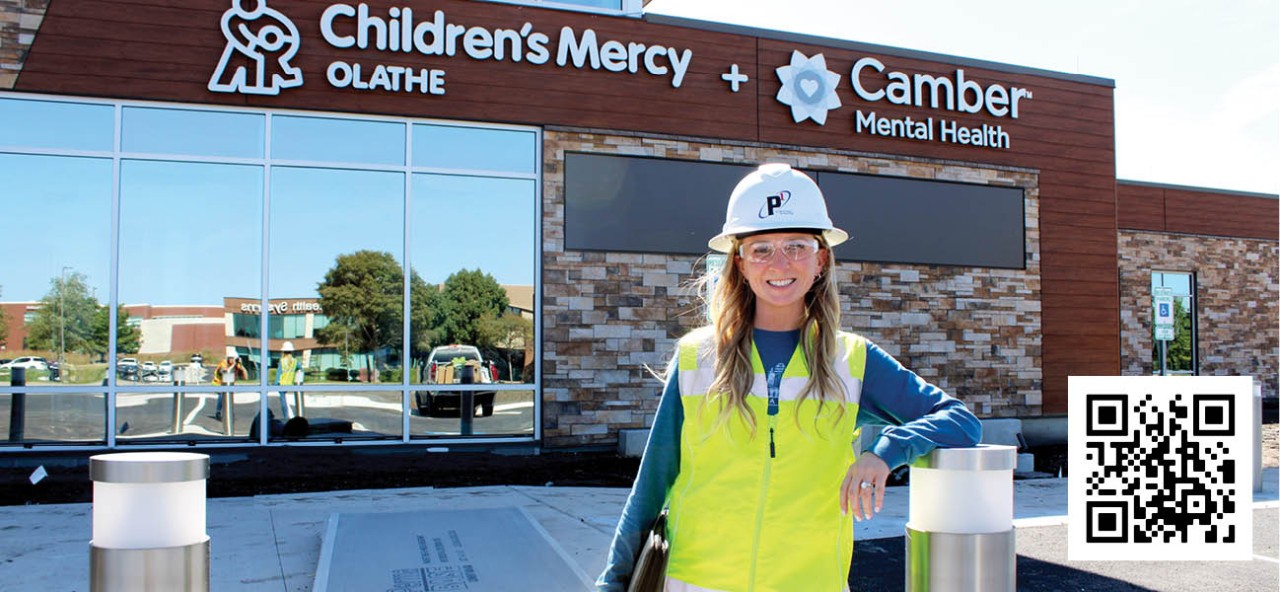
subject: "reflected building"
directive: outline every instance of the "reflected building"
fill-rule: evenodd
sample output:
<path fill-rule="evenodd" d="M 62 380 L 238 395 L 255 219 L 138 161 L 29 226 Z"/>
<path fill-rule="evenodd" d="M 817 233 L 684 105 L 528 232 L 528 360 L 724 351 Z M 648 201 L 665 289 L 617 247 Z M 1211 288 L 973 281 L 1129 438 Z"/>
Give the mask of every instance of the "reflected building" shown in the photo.
<path fill-rule="evenodd" d="M 225 322 L 221 307 L 192 305 L 157 305 L 136 304 L 123 306 L 128 315 L 127 324 L 139 331 L 139 349 L 136 353 L 141 356 L 156 355 L 169 355 L 183 360 L 195 353 L 207 355 L 221 352 L 225 341 L 224 334 Z"/>
<path fill-rule="evenodd" d="M 0 358 L 12 358 L 16 356 L 13 352 L 23 352 L 27 334 L 26 326 L 33 321 L 42 304 L 37 301 L 29 302 L 0 302 L 0 314 L 3 314 L 6 321 L 7 335 L 0 342 Z"/>

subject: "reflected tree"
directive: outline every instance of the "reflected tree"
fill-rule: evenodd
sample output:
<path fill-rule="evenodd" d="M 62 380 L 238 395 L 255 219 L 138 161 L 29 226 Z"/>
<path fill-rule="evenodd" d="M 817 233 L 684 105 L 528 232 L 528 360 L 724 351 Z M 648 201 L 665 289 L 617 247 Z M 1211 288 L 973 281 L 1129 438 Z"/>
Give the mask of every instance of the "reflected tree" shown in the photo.
<path fill-rule="evenodd" d="M 1187 302 L 1182 298 L 1177 298 L 1174 308 L 1174 339 L 1168 342 L 1166 356 L 1167 367 L 1170 372 L 1177 371 L 1194 371 L 1194 352 L 1192 348 L 1192 315 Z M 1153 372 L 1158 374 L 1160 370 L 1160 341 L 1154 341 L 1152 349 L 1152 364 Z"/>
<path fill-rule="evenodd" d="M 481 344 L 480 322 L 484 317 L 498 318 L 506 312 L 509 306 L 509 300 L 504 289 L 491 275 L 477 269 L 459 271 L 449 276 L 444 283 L 434 310 L 433 328 L 441 343 L 458 344 Z"/>
<path fill-rule="evenodd" d="M 526 345 L 533 340 L 533 322 L 519 314 L 507 312 L 500 317 L 489 315 L 482 317 L 477 324 L 480 347 L 497 350 L 507 364 L 507 380 L 517 381 L 513 363 L 517 355 L 521 360 L 520 367 L 523 367 L 523 357 Z"/>
<path fill-rule="evenodd" d="M 77 271 L 51 279 L 51 290 L 41 299 L 39 308 L 32 323 L 28 327 L 28 333 L 24 343 L 24 349 L 46 349 L 55 352 L 75 352 L 90 354 L 94 351 L 94 321 L 100 307 L 88 288 L 85 275 Z"/>
<path fill-rule="evenodd" d="M 342 347 L 344 360 L 348 359 L 352 348 L 363 355 L 368 376 L 376 382 L 377 372 L 373 358 L 384 357 L 390 352 L 398 350 L 403 342 L 403 267 L 390 252 L 362 250 L 354 253 L 338 256 L 335 263 L 318 286 L 319 302 L 330 322 L 327 326 L 316 331 L 316 338 L 321 344 Z M 430 332 L 426 330 L 427 320 L 431 318 L 428 299 L 414 297 L 410 319 L 418 339 L 430 339 Z M 430 289 L 416 273 L 411 273 L 411 284 L 414 295 L 428 293 Z"/>
<path fill-rule="evenodd" d="M 110 346 L 109 306 L 100 306 L 94 318 L 91 348 L 90 353 L 99 359 L 99 361 L 104 361 Z M 140 331 L 128 324 L 129 315 L 121 305 L 118 309 L 117 339 L 116 354 L 136 354 L 140 347 Z"/>

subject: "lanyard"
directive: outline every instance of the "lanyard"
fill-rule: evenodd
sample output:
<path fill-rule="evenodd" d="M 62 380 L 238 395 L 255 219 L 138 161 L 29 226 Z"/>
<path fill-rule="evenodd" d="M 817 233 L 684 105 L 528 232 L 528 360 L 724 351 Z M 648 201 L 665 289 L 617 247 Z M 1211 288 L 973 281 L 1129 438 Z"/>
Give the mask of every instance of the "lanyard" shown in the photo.
<path fill-rule="evenodd" d="M 774 427 L 779 410 L 780 390 L 780 382 L 786 367 L 786 362 L 780 362 L 767 372 L 766 376 L 768 396 L 768 400 L 767 415 L 769 416 L 770 429 L 770 458 L 776 458 L 776 449 L 774 437 Z"/>
<path fill-rule="evenodd" d="M 786 367 L 786 362 L 779 362 L 767 372 L 768 409 L 766 413 L 770 416 L 777 416 L 779 411 L 780 389 L 780 382 Z"/>

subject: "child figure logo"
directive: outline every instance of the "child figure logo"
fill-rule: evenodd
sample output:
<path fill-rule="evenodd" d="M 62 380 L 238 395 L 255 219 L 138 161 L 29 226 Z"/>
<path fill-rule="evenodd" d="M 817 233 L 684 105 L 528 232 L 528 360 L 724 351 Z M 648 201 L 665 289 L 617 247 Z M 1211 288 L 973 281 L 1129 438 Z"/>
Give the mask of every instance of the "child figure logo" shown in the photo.
<path fill-rule="evenodd" d="M 231 0 L 232 7 L 222 15 L 221 28 L 227 43 L 218 65 L 209 82 L 208 89 L 215 92 L 240 93 L 262 95 L 278 95 L 281 89 L 301 86 L 304 80 L 301 70 L 289 63 L 299 49 L 301 38 L 296 26 L 282 13 L 268 7 L 265 0 Z M 251 3 L 254 7 L 247 11 L 244 5 Z"/>

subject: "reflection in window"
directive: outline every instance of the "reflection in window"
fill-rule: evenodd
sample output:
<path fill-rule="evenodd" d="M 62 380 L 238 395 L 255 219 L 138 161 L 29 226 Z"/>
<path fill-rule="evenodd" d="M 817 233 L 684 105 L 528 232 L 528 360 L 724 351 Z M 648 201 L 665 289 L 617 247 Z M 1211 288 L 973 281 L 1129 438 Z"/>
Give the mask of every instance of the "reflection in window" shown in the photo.
<path fill-rule="evenodd" d="M 8 335 L 4 341 L 6 350 L 44 358 L 54 364 L 27 369 L 28 384 L 100 384 L 106 373 L 107 331 L 95 331 L 96 324 L 108 318 L 112 164 L 110 159 L 0 154 L 0 176 L 5 186 L 0 195 L 0 218 L 8 222 L 0 236 L 0 251 L 6 254 L 0 269 L 0 301 L 30 303 L 21 317 L 4 319 Z M 0 369 L 0 381 L 7 385 L 11 376 L 7 369 Z"/>
<path fill-rule="evenodd" d="M 430 316 L 425 328 L 412 328 L 413 383 L 430 382 L 431 354 L 436 346 L 455 344 L 476 346 L 496 367 L 496 383 L 532 382 L 533 336 L 532 290 L 535 265 L 535 181 L 529 180 L 418 174 L 413 176 L 412 235 L 412 259 L 414 268 L 422 273 L 427 284 L 440 288 L 410 295 L 415 308 L 425 306 Z M 473 213 L 461 216 L 450 214 L 460 211 Z"/>
<path fill-rule="evenodd" d="M 192 392 L 122 392 L 117 395 L 116 440 L 133 444 L 151 442 L 193 442 L 227 440 L 257 440 L 256 432 L 260 395 L 253 392 L 221 392 L 208 388 Z"/>
<path fill-rule="evenodd" d="M 1194 293 L 1194 274 L 1185 272 L 1152 272 L 1152 288 L 1162 287 L 1172 289 L 1174 304 L 1174 339 L 1166 342 L 1164 355 L 1167 373 L 1173 375 L 1194 375 L 1198 372 L 1195 298 Z M 1162 341 L 1154 341 L 1152 349 L 1152 366 L 1154 374 L 1161 374 Z M 1152 310 L 1152 326 L 1154 327 L 1155 311 Z"/>
<path fill-rule="evenodd" d="M 512 173 L 533 173 L 536 168 L 536 137 L 532 132 L 515 130 L 503 130 L 441 125 L 419 124 L 413 126 L 413 154 L 414 166 L 507 172 Z"/>
<path fill-rule="evenodd" d="M 306 423 L 282 421 L 271 426 L 270 434 L 273 440 L 314 439 L 323 440 L 379 439 L 400 438 L 403 433 L 402 395 L 400 391 L 308 391 L 290 392 L 281 390 L 285 393 L 281 404 L 275 392 L 269 394 L 269 403 L 274 413 L 307 419 Z"/>
<path fill-rule="evenodd" d="M 337 366 L 310 366 L 309 370 L 327 376 L 330 369 L 359 371 L 367 382 L 398 382 L 403 332 L 403 238 L 404 175 L 399 173 L 279 167 L 273 169 L 272 192 L 270 281 L 272 298 L 295 302 L 299 299 L 312 299 L 328 319 L 328 324 L 314 331 L 314 339 L 289 340 L 296 353 L 318 347 L 331 347 L 341 351 Z M 268 322 L 273 331 L 268 346 L 271 352 L 283 352 L 285 323 L 268 314 Z"/>
<path fill-rule="evenodd" d="M 379 121 L 289 116 L 275 116 L 272 120 L 272 158 L 278 160 L 342 163 L 357 163 L 381 165 L 403 165 L 405 161 L 405 124 Z"/>
<path fill-rule="evenodd" d="M 257 338 L 260 333 L 260 315 L 252 314 L 237 313 L 232 315 L 233 321 L 233 335 L 237 337 Z"/>
<path fill-rule="evenodd" d="M 121 163 L 119 297 L 126 311 L 142 319 L 136 356 L 141 364 L 154 364 L 156 369 L 146 367 L 135 377 L 144 383 L 171 383 L 172 372 L 160 372 L 160 366 L 188 363 L 196 354 L 216 364 L 228 347 L 250 347 L 254 353 L 244 359 L 248 364 L 257 362 L 256 314 L 251 321 L 234 314 L 229 332 L 224 302 L 229 296 L 257 301 L 261 292 L 261 232 L 263 168 L 256 166 L 125 160 Z"/>
<path fill-rule="evenodd" d="M 261 114 L 220 112 L 158 108 L 126 107 L 122 113 L 122 150 L 128 152 L 219 157 L 262 158 L 265 132 L 265 116 Z"/>
<path fill-rule="evenodd" d="M 12 222 L 0 236 L 0 250 L 12 255 L 0 269 L 0 296 L 9 333 L 5 357 L 34 356 L 42 360 L 26 372 L 27 386 L 15 389 L 0 369 L 0 438 L 15 390 L 28 390 L 25 442 L 156 442 L 257 441 L 258 415 L 264 404 L 274 416 L 260 428 L 273 438 L 403 438 L 403 401 L 420 389 L 395 386 L 438 375 L 427 367 L 431 352 L 453 340 L 475 345 L 484 370 L 477 384 L 493 384 L 493 397 L 483 397 L 471 428 L 459 416 L 410 419 L 446 423 L 414 427 L 414 434 L 447 437 L 466 435 L 533 435 L 535 419 L 533 312 L 536 263 L 537 131 L 513 128 L 491 129 L 460 124 L 332 116 L 275 115 L 265 111 L 61 102 L 6 95 L 0 99 L 0 165 L 2 218 Z M 51 392 L 45 386 L 60 384 L 102 385 L 116 397 L 116 425 L 106 426 L 106 394 Z M 245 371 L 233 388 L 217 381 L 216 367 L 230 357 L 239 357 Z M 263 302 L 263 209 L 270 205 L 269 263 L 270 299 Z M 287 418 L 306 416 L 313 426 L 303 435 L 281 433 Z M 406 282 L 405 227 L 413 232 L 413 268 Z M 446 394 L 468 383 L 459 368 L 458 378 L 432 388 Z M 112 244 L 113 195 L 118 196 L 118 244 Z M 438 172 L 405 177 L 410 165 Z M 118 308 L 109 308 L 113 284 L 118 290 Z M 117 365 L 106 365 L 114 340 Z M 416 162 L 405 161 L 412 140 Z M 118 331 L 109 336 L 113 313 Z M 406 313 L 411 340 L 405 342 Z"/>
<path fill-rule="evenodd" d="M 109 105 L 72 103 L 0 98 L 0 146 L 91 151 L 112 151 L 114 142 L 114 107 Z"/>
<path fill-rule="evenodd" d="M 21 431 L 11 429 L 11 410 L 14 394 L 0 393 L 0 442 L 17 444 L 64 443 L 96 443 L 105 441 L 105 396 L 101 393 L 60 393 L 45 393 L 38 394 L 28 393 L 23 395 L 23 425 Z"/>
<path fill-rule="evenodd" d="M 416 391 L 411 402 L 410 435 L 418 436 L 532 435 L 536 418 L 534 411 L 534 392 L 529 390 L 463 391 L 442 390 L 435 391 Z M 465 412 L 464 405 L 471 405 L 470 413 Z"/>

